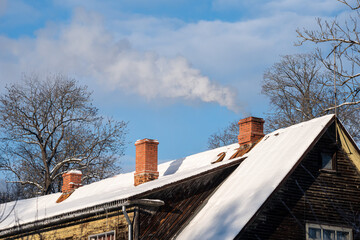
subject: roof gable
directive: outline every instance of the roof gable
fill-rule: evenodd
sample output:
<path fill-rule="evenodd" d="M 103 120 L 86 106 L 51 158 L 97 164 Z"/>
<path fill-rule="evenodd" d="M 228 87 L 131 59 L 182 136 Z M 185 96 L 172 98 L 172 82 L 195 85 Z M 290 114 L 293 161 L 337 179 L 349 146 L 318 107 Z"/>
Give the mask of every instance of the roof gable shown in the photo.
<path fill-rule="evenodd" d="M 285 129 L 280 129 L 265 136 L 262 141 L 255 146 L 251 151 L 248 156 L 232 174 L 228 177 L 211 197 L 199 212 L 179 234 L 176 239 L 233 239 L 250 220 L 273 192 L 292 170 L 302 158 L 312 145 L 314 145 L 319 138 L 334 119 L 334 115 L 329 115 L 315 119 L 289 127 Z"/>
<path fill-rule="evenodd" d="M 358 186 L 360 181 L 360 173 L 350 159 L 348 154 L 340 145 L 340 141 L 336 144 L 335 122 L 332 122 L 316 143 L 305 156 L 284 179 L 252 218 L 234 239 L 307 239 L 307 223 L 311 223 L 330 226 L 340 226 L 346 228 L 353 229 L 355 234 L 359 228 L 356 220 L 359 216 L 360 206 L 358 199 L 353 196 L 360 196 L 360 190 Z M 331 168 L 324 168 L 322 154 L 324 153 L 330 154 L 332 158 Z"/>

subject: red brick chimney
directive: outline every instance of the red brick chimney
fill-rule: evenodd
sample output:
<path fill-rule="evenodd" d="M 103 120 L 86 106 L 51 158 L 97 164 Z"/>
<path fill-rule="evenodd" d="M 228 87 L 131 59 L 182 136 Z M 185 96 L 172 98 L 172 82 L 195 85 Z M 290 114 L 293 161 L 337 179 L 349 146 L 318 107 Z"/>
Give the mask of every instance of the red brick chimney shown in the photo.
<path fill-rule="evenodd" d="M 265 121 L 261 118 L 251 117 L 247 117 L 249 118 L 242 119 L 238 122 L 239 126 L 239 132 L 238 139 L 240 146 L 245 145 L 250 145 L 254 143 L 258 140 L 262 138 L 264 136 L 263 129 L 263 125 Z"/>
<path fill-rule="evenodd" d="M 154 180 L 158 178 L 159 174 L 157 170 L 158 160 L 158 146 L 159 142 L 157 140 L 149 139 L 143 139 L 135 142 L 136 150 L 136 170 L 134 174 L 134 185 L 136 186 L 143 183 Z"/>
<path fill-rule="evenodd" d="M 73 191 L 81 186 L 81 182 L 82 172 L 78 170 L 70 170 L 62 175 L 63 178 L 62 193 L 68 193 Z"/>

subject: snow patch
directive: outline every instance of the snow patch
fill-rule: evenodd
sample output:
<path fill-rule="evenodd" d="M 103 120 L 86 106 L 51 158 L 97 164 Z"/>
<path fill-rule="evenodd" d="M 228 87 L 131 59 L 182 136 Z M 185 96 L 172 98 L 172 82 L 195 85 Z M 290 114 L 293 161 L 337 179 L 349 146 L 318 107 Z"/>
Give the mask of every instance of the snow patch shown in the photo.
<path fill-rule="evenodd" d="M 82 172 L 79 170 L 71 170 L 66 173 L 78 174 L 82 175 Z"/>

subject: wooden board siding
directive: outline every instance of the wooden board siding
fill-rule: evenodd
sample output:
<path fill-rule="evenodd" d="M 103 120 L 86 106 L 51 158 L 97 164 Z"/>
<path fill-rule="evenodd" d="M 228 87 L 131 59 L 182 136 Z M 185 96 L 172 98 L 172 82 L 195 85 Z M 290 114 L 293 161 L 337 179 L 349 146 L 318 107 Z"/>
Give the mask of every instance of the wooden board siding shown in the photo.
<path fill-rule="evenodd" d="M 349 228 L 353 229 L 354 240 L 360 240 L 360 173 L 344 151 L 340 148 L 337 153 L 337 172 L 332 172 L 320 170 L 320 152 L 325 150 L 330 151 L 334 148 L 334 126 L 331 126 L 329 129 L 305 158 L 279 189 L 279 190 L 270 197 L 261 210 L 251 223 L 239 233 L 236 239 L 250 239 L 305 240 L 306 236 L 305 227 L 307 223 L 323 224 Z"/>
<path fill-rule="evenodd" d="M 158 209 L 154 215 L 144 212 L 140 212 L 140 239 L 171 239 L 183 225 L 210 195 L 237 166 L 233 166 L 204 176 L 184 182 L 170 188 L 165 189 L 144 197 L 152 199 L 160 199 L 164 201 L 165 205 Z"/>

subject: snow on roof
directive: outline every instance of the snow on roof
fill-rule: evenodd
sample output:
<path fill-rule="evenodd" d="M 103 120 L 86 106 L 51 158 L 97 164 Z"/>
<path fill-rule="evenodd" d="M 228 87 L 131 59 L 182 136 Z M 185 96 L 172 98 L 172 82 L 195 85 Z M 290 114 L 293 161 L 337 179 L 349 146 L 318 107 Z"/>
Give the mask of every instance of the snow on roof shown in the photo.
<path fill-rule="evenodd" d="M 227 179 L 209 200 L 204 207 L 181 233 L 179 239 L 232 239 L 242 228 L 290 170 L 324 127 L 334 115 L 329 115 L 324 117 L 316 119 L 279 130 L 265 136 L 249 153 L 245 154 L 247 158 Z M 69 198 L 60 203 L 55 203 L 62 193 L 57 193 L 39 197 L 11 202 L 0 205 L 0 230 L 4 230 L 12 227 L 45 219 L 118 200 L 125 200 L 135 195 L 173 183 L 232 162 L 238 159 L 229 159 L 236 151 L 239 146 L 238 143 L 207 151 L 161 164 L 158 166 L 159 179 L 134 187 L 134 172 L 117 175 L 76 189 Z M 210 164 L 218 158 L 218 153 L 226 152 L 224 160 L 215 164 Z"/>
<path fill-rule="evenodd" d="M 237 143 L 231 145 L 207 151 L 158 165 L 159 179 L 142 184 L 136 187 L 134 185 L 134 172 L 117 175 L 76 189 L 67 199 L 60 203 L 55 203 L 62 193 L 57 193 L 39 197 L 11 202 L 0 205 L 0 230 L 2 230 L 23 224 L 32 222 L 91 207 L 118 200 L 125 200 L 132 196 L 187 178 L 231 162 L 229 159 L 236 151 L 239 146 Z M 221 163 L 211 164 L 220 152 L 226 152 L 226 157 Z"/>
<path fill-rule="evenodd" d="M 325 127 L 332 120 L 333 114 L 322 117 L 298 124 L 284 129 L 280 129 L 265 136 L 249 153 L 247 157 L 231 175 L 226 179 L 198 213 L 183 230 L 177 237 L 177 239 L 233 239 L 242 229 L 291 170 Z"/>

